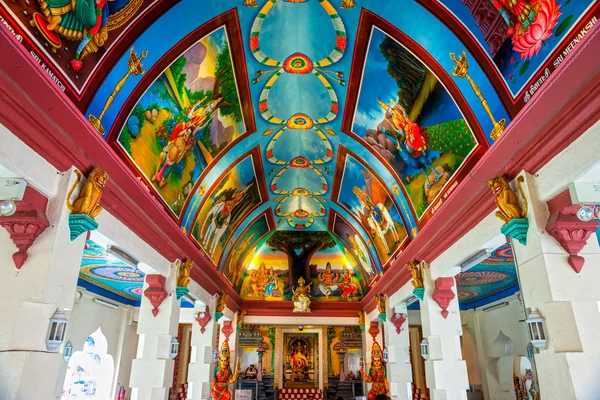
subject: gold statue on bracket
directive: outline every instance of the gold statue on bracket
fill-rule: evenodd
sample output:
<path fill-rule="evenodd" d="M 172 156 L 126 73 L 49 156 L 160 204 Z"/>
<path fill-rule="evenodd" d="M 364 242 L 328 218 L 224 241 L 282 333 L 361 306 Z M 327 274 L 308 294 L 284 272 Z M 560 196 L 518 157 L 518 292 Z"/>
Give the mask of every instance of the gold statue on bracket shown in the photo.
<path fill-rule="evenodd" d="M 190 259 L 186 259 L 184 262 L 179 261 L 176 294 L 177 301 L 189 293 L 188 287 L 190 283 L 190 278 L 191 270 L 193 266 L 194 262 Z"/>
<path fill-rule="evenodd" d="M 83 233 L 91 231 L 98 228 L 98 224 L 95 219 L 103 209 L 100 203 L 104 188 L 109 179 L 109 175 L 101 169 L 97 167 L 92 170 L 78 195 L 77 199 L 73 203 L 69 202 L 74 190 L 81 180 L 81 174 L 77 169 L 75 172 L 77 179 L 70 189 L 66 199 L 66 206 L 70 213 L 69 218 L 70 238 L 72 242 Z"/>
<path fill-rule="evenodd" d="M 215 320 L 217 321 L 223 316 L 223 312 L 226 305 L 226 301 L 228 296 L 226 293 L 224 293 L 218 297 L 216 305 L 215 314 Z"/>
<path fill-rule="evenodd" d="M 517 180 L 518 188 L 524 200 L 523 211 L 521 208 L 520 203 L 515 192 L 511 189 L 507 180 L 503 176 L 499 176 L 488 181 L 488 185 L 496 197 L 495 201 L 498 211 L 494 214 L 505 223 L 509 223 L 512 219 L 526 218 L 528 211 L 528 203 L 522 188 L 523 177 L 521 175 Z"/>
<path fill-rule="evenodd" d="M 411 272 L 412 278 L 413 292 L 419 299 L 424 300 L 424 284 L 421 267 L 420 266 L 420 262 L 416 260 L 411 260 L 406 265 L 407 269 Z"/>
<path fill-rule="evenodd" d="M 529 224 L 527 217 L 528 209 L 528 203 L 522 187 L 524 180 L 523 176 L 517 177 L 517 185 L 520 193 L 523 198 L 523 208 L 521 208 L 519 200 L 516 194 L 511 188 L 508 182 L 504 176 L 499 176 L 488 181 L 488 185 L 496 197 L 495 202 L 498 210 L 494 215 L 505 223 L 501 229 L 502 234 L 518 241 L 524 246 L 526 246 L 527 238 L 527 232 Z"/>
<path fill-rule="evenodd" d="M 92 171 L 83 186 L 76 200 L 71 205 L 70 198 L 75 188 L 81 180 L 81 173 L 77 170 L 74 171 L 77 176 L 77 178 L 67 195 L 66 204 L 67 209 L 73 214 L 83 214 L 88 216 L 94 220 L 104 208 L 99 204 L 101 199 L 104 187 L 109 179 L 109 175 L 101 169 L 97 167 L 92 170 Z"/>
<path fill-rule="evenodd" d="M 193 266 L 194 262 L 188 258 L 184 262 L 180 263 L 178 275 L 177 286 L 182 287 L 188 287 L 190 282 L 190 278 L 191 270 Z"/>
<path fill-rule="evenodd" d="M 310 285 L 313 283 L 311 282 L 305 287 L 305 279 L 301 276 L 298 280 L 298 285 L 297 289 L 292 286 L 293 295 L 292 299 L 294 304 L 293 312 L 307 313 L 311 313 L 310 306 Z"/>

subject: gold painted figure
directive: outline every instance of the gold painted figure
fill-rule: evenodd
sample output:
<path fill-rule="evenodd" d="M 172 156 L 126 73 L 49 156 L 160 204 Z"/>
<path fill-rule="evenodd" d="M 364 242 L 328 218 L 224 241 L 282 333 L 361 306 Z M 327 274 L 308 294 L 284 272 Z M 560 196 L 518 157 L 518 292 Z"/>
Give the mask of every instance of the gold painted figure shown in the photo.
<path fill-rule="evenodd" d="M 365 316 L 363 311 L 357 311 L 359 320 L 359 326 L 364 327 L 365 327 Z"/>
<path fill-rule="evenodd" d="M 293 295 L 292 299 L 294 303 L 294 307 L 293 312 L 309 313 L 311 312 L 310 307 L 310 285 L 313 283 L 311 282 L 305 287 L 305 281 L 303 277 L 298 278 L 298 285 L 297 289 L 292 286 Z"/>
<path fill-rule="evenodd" d="M 419 265 L 420 263 L 415 260 L 411 260 L 406 265 L 407 269 L 411 272 L 412 278 L 412 284 L 414 288 L 423 288 L 424 286 L 421 269 L 420 269 Z"/>
<path fill-rule="evenodd" d="M 74 203 L 70 204 L 70 198 L 75 188 L 79 183 L 81 179 L 81 173 L 77 170 L 75 170 L 77 177 L 76 181 L 71 188 L 66 199 L 66 208 L 73 214 L 83 214 L 88 216 L 94 220 L 104 208 L 100 206 L 100 202 L 104 187 L 109 179 L 108 173 L 97 167 L 92 170 L 92 171 L 83 186 L 77 198 Z"/>
<path fill-rule="evenodd" d="M 524 179 L 521 175 L 517 180 L 517 184 L 520 192 L 524 200 L 524 206 L 522 210 L 516 194 L 510 187 L 508 181 L 503 176 L 499 176 L 488 181 L 488 185 L 496 197 L 495 202 L 498 209 L 495 215 L 506 224 L 512 220 L 515 219 L 525 218 L 528 212 L 528 204 L 521 185 Z"/>
<path fill-rule="evenodd" d="M 216 312 L 220 312 L 222 313 L 224 309 L 226 304 L 226 300 L 228 296 L 228 295 L 224 293 L 218 298 L 216 306 Z"/>
<path fill-rule="evenodd" d="M 188 287 L 190 280 L 191 269 L 192 269 L 194 263 L 191 259 L 187 259 L 182 263 L 180 264 L 179 269 L 179 273 L 177 282 L 177 286 L 182 287 Z"/>
<path fill-rule="evenodd" d="M 385 314 L 386 312 L 386 307 L 385 300 L 386 296 L 383 294 L 380 293 L 375 295 L 375 299 L 377 303 L 377 306 L 379 314 Z"/>

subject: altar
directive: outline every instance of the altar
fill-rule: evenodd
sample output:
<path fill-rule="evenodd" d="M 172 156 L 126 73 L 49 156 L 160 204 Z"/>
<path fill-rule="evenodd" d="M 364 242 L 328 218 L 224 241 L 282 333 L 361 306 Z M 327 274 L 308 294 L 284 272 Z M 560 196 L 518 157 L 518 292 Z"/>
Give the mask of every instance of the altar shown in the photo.
<path fill-rule="evenodd" d="M 301 331 L 296 328 L 277 328 L 277 339 L 278 349 L 276 359 L 276 374 L 275 381 L 278 387 L 288 389 L 322 389 L 326 380 L 325 375 L 327 372 L 327 357 L 326 352 L 322 351 L 325 345 L 326 333 L 320 328 L 308 328 Z"/>

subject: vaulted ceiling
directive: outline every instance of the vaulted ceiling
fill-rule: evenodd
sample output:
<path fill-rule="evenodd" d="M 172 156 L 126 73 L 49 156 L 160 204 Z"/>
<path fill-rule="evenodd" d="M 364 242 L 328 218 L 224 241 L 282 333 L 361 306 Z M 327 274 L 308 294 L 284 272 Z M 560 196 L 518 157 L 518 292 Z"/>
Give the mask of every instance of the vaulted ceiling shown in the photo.
<path fill-rule="evenodd" d="M 3 2 L 0 11 L 7 24 L 20 34 L 23 43 L 129 169 L 197 247 L 201 249 L 245 299 L 285 300 L 300 275 L 312 280 L 315 297 L 325 300 L 358 300 L 417 235 L 561 61 L 563 51 L 599 11 L 595 1 L 546 0 L 520 1 L 512 9 L 506 0 L 487 1 L 269 0 L 179 0 L 113 0 L 100 3 L 87 20 L 84 12 L 64 10 L 60 19 L 50 18 L 47 10 L 34 1 Z M 59 8 L 58 0 L 46 0 L 48 8 Z"/>

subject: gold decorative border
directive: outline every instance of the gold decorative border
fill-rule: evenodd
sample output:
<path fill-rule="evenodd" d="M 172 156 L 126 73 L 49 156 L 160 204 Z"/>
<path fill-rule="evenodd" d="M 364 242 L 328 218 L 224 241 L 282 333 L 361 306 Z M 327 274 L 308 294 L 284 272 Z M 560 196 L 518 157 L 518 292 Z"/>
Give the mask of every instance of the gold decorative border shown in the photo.
<path fill-rule="evenodd" d="M 107 23 L 107 30 L 111 31 L 119 28 L 126 24 L 138 11 L 141 7 L 144 0 L 133 0 L 124 8 L 113 15 L 110 16 Z"/>

